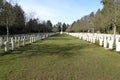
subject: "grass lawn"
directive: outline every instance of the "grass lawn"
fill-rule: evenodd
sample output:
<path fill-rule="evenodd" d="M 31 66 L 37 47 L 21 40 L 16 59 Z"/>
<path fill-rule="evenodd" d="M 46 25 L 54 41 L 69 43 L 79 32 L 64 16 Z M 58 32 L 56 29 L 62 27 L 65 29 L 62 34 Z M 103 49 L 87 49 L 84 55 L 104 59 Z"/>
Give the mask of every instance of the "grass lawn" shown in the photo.
<path fill-rule="evenodd" d="M 106 50 L 103 48 L 93 44 L 87 43 L 89 42 L 82 41 L 76 38 L 66 35 L 57 35 L 53 36 L 44 40 L 41 40 L 31 45 L 27 45 L 26 47 L 22 47 L 12 52 L 11 53 L 0 57 L 0 80 L 120 80 L 120 54 L 117 53 L 112 51 Z"/>

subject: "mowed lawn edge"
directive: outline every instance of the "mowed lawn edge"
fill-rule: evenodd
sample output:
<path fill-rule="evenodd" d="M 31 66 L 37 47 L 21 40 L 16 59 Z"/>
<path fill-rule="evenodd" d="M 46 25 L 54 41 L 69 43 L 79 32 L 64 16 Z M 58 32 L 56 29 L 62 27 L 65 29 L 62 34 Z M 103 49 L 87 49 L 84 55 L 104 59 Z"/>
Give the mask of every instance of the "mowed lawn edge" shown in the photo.
<path fill-rule="evenodd" d="M 83 41 L 73 37 L 69 36 L 65 34 L 61 35 L 59 34 L 54 36 L 53 36 L 43 40 L 41 40 L 37 42 L 32 44 L 33 45 L 28 45 L 22 48 L 20 48 L 12 52 L 11 53 L 0 57 L 0 80 L 120 80 L 120 76 L 119 78 L 120 72 L 120 54 L 117 53 L 112 51 L 106 50 L 103 48 L 93 44 Z"/>

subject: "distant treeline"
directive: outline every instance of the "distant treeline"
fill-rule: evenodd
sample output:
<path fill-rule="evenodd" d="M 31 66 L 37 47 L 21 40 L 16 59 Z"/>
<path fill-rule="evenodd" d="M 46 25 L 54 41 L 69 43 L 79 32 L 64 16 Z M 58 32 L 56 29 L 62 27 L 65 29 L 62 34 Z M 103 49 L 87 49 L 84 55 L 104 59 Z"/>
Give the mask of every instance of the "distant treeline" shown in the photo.
<path fill-rule="evenodd" d="M 20 7 L 17 3 L 13 5 L 11 3 L 13 2 L 9 2 L 5 0 L 0 0 L 0 35 L 5 34 L 7 34 L 7 27 L 9 31 L 9 34 L 15 34 L 30 33 L 45 32 L 54 32 L 52 31 L 56 32 L 60 31 L 60 27 L 63 26 L 63 30 L 65 31 L 65 30 L 68 26 L 67 24 L 58 22 L 59 23 L 55 25 L 54 26 L 50 20 L 44 21 L 42 21 L 37 18 L 34 18 L 32 15 L 34 14 L 29 14 L 29 17 L 27 13 L 26 15 L 25 13 L 21 7 L 21 5 Z"/>
<path fill-rule="evenodd" d="M 117 33 L 120 33 L 120 0 L 102 0 L 101 3 L 102 5 L 103 3 L 103 9 L 98 9 L 98 11 L 96 13 L 92 12 L 90 12 L 92 13 L 88 15 L 83 17 L 79 20 L 75 21 L 72 25 L 71 28 L 68 28 L 67 31 L 74 32 L 92 32 L 94 28 L 95 33 L 96 32 L 105 33 L 113 33 L 113 29 L 115 25 L 116 27 Z"/>

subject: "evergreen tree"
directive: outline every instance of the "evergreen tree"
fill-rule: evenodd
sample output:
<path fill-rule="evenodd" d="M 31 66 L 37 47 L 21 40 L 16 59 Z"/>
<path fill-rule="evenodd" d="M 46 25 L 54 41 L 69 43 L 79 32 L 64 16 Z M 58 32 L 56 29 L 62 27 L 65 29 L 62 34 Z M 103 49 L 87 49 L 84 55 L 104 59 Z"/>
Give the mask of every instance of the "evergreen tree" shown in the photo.
<path fill-rule="evenodd" d="M 15 16 L 16 18 L 15 19 L 15 23 L 12 29 L 14 30 L 11 32 L 16 33 L 20 33 L 25 32 L 25 19 L 24 12 L 18 4 L 17 3 L 14 7 Z M 18 30 L 20 31 L 17 31 Z"/>

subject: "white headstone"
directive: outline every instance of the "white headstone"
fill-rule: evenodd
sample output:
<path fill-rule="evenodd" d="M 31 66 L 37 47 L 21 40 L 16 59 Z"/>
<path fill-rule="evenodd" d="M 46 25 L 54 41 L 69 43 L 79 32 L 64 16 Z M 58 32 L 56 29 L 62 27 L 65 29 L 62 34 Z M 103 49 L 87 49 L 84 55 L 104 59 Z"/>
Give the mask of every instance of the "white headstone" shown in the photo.
<path fill-rule="evenodd" d="M 93 37 L 93 42 L 91 43 L 95 43 L 96 39 L 96 37 Z"/>
<path fill-rule="evenodd" d="M 15 50 L 15 42 L 13 38 L 11 40 L 12 46 L 12 50 Z"/>
<path fill-rule="evenodd" d="M 35 39 L 35 35 L 33 40 L 35 43 L 36 40 Z"/>
<path fill-rule="evenodd" d="M 15 37 L 15 44 L 17 41 L 17 37 Z"/>
<path fill-rule="evenodd" d="M 103 44 L 102 45 L 103 41 L 103 38 L 100 38 L 99 41 L 99 45 L 102 46 Z"/>
<path fill-rule="evenodd" d="M 63 34 L 62 30 L 60 33 L 61 34 Z"/>
<path fill-rule="evenodd" d="M 32 37 L 32 44 L 34 41 L 34 37 Z"/>
<path fill-rule="evenodd" d="M 104 40 L 104 48 L 107 48 L 107 38 L 106 40 L 107 37 L 105 35 Z"/>
<path fill-rule="evenodd" d="M 5 52 L 8 52 L 9 50 L 9 42 L 7 40 L 5 43 Z"/>
<path fill-rule="evenodd" d="M 18 49 L 20 46 L 20 37 L 18 37 Z"/>
<path fill-rule="evenodd" d="M 116 38 L 116 51 L 119 52 L 120 52 L 120 45 L 119 38 L 120 37 Z"/>
<path fill-rule="evenodd" d="M 23 46 L 25 46 L 25 38 L 23 38 Z"/>
<path fill-rule="evenodd" d="M 114 37 L 109 37 L 108 39 L 108 43 L 109 47 L 107 48 L 112 49 L 113 49 L 114 39 Z"/>
<path fill-rule="evenodd" d="M 30 35 L 30 45 L 32 42 L 32 37 Z"/>
<path fill-rule="evenodd" d="M 2 37 L 0 37 L 0 45 L 1 47 L 3 43 L 2 42 Z"/>

